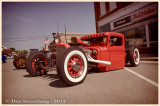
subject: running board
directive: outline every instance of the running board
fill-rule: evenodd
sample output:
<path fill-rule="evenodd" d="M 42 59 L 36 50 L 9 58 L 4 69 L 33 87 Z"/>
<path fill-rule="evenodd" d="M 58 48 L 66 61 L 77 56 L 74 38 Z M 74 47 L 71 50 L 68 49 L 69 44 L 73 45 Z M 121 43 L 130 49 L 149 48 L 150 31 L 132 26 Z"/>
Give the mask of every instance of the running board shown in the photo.
<path fill-rule="evenodd" d="M 100 63 L 100 64 L 111 65 L 111 62 L 107 61 L 97 60 L 94 59 L 88 55 L 87 58 L 89 62 Z"/>

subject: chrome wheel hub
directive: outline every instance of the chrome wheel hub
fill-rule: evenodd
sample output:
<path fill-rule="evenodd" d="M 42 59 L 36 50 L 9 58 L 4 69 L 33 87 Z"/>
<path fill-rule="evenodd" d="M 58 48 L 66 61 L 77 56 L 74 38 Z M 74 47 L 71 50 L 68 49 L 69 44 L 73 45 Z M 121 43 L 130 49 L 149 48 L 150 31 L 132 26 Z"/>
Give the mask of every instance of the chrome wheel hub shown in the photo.
<path fill-rule="evenodd" d="M 80 65 L 78 61 L 74 61 L 72 66 L 74 71 L 78 72 L 80 69 Z"/>

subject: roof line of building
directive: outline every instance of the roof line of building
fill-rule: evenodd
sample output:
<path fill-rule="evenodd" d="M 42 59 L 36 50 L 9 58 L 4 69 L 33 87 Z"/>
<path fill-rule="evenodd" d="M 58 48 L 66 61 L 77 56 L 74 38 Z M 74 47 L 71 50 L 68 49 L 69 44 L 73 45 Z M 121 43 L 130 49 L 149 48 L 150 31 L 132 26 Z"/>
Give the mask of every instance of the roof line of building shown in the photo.
<path fill-rule="evenodd" d="M 88 33 L 84 32 L 80 33 L 70 32 L 65 33 L 68 34 L 95 34 L 95 31 L 94 33 L 90 32 Z M 57 32 L 60 34 L 66 34 L 63 32 Z"/>

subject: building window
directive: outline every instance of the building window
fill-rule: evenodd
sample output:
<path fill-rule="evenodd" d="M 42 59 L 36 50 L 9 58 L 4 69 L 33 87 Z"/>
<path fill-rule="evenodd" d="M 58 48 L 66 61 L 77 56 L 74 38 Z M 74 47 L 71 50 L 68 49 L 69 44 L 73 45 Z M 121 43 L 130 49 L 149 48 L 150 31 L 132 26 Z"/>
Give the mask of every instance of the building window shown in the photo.
<path fill-rule="evenodd" d="M 100 2 L 100 6 L 101 16 L 102 16 L 106 14 L 106 9 L 105 2 Z"/>
<path fill-rule="evenodd" d="M 109 22 L 108 24 L 106 24 L 102 26 L 99 28 L 99 32 L 110 32 L 111 31 L 110 24 Z"/>
<path fill-rule="evenodd" d="M 145 26 L 140 26 L 142 27 L 133 28 L 135 29 L 128 30 L 121 32 L 120 33 L 124 34 L 126 39 L 125 38 L 126 44 L 126 46 L 127 48 L 133 45 L 137 46 L 138 47 L 147 47 L 146 36 Z"/>
<path fill-rule="evenodd" d="M 126 39 L 137 38 L 143 38 L 145 43 L 146 39 L 145 27 L 143 25 L 142 27 L 138 27 L 134 29 L 128 30 L 121 33 L 125 34 L 126 38 Z"/>
<path fill-rule="evenodd" d="M 149 24 L 149 31 L 150 29 L 149 33 L 150 32 L 149 36 L 150 34 L 149 38 L 150 36 L 150 45 L 151 47 L 155 46 L 158 47 L 158 22 L 154 22 L 156 23 Z"/>
<path fill-rule="evenodd" d="M 116 2 L 109 2 L 109 11 L 111 11 L 117 8 Z"/>

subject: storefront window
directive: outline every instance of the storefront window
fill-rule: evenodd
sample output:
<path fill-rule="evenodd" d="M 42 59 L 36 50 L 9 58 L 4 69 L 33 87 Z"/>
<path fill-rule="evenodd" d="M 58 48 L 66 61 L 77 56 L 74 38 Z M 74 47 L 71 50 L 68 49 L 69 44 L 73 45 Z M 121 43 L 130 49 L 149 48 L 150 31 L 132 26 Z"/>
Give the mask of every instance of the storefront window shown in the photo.
<path fill-rule="evenodd" d="M 125 31 L 126 39 L 135 38 L 143 38 L 145 43 L 146 40 L 146 38 L 145 34 L 146 36 L 145 31 L 145 27 L 143 26 L 144 27 L 139 27 L 131 30 Z"/>
<path fill-rule="evenodd" d="M 143 27 L 139 27 L 135 29 L 135 38 L 143 38 L 144 42 L 146 42 L 146 35 L 145 26 L 141 26 Z"/>
<path fill-rule="evenodd" d="M 129 47 L 133 45 L 140 47 L 146 47 L 146 36 L 145 27 L 143 26 L 141 27 L 140 27 L 133 29 L 121 32 L 121 33 L 125 35 L 126 46 Z"/>
<path fill-rule="evenodd" d="M 154 47 L 152 46 L 154 46 L 158 47 L 158 22 L 154 22 L 156 23 L 149 24 L 150 34 L 150 46 Z"/>
<path fill-rule="evenodd" d="M 134 29 L 132 30 L 126 31 L 126 39 L 135 38 L 136 34 L 135 36 L 135 30 Z"/>

